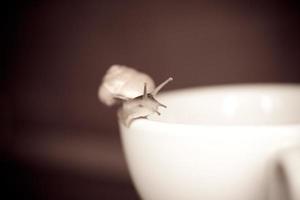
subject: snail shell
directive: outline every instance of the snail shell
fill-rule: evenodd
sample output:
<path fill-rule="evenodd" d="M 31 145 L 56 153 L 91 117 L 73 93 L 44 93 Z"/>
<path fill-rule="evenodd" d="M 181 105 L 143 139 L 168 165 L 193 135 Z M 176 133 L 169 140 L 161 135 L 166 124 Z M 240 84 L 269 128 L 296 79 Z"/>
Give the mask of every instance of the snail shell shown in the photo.
<path fill-rule="evenodd" d="M 143 87 L 145 82 L 147 85 L 147 90 L 152 91 L 155 87 L 155 83 L 149 75 L 123 65 L 112 65 L 107 71 L 104 77 L 101 85 L 98 92 L 98 96 L 101 101 L 106 105 L 111 106 L 115 104 L 120 100 L 126 101 L 134 98 L 143 94 Z"/>

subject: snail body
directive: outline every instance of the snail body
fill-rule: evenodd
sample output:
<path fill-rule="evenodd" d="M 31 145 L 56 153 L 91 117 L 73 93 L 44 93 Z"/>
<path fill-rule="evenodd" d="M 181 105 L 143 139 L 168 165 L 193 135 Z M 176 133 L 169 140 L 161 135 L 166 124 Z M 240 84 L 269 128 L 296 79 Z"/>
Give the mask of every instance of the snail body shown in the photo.
<path fill-rule="evenodd" d="M 101 101 L 105 104 L 109 106 L 116 104 L 117 102 L 121 102 L 122 106 L 118 112 L 118 116 L 121 121 L 125 126 L 129 127 L 132 122 L 136 119 L 141 118 L 145 118 L 152 114 L 156 114 L 160 115 L 158 109 L 160 106 L 166 108 L 166 106 L 157 101 L 155 98 L 159 91 L 169 82 L 173 80 L 173 78 L 169 78 L 165 81 L 155 88 L 154 82 L 150 76 L 146 74 L 125 66 L 113 65 L 107 72 L 99 89 L 98 95 Z"/>

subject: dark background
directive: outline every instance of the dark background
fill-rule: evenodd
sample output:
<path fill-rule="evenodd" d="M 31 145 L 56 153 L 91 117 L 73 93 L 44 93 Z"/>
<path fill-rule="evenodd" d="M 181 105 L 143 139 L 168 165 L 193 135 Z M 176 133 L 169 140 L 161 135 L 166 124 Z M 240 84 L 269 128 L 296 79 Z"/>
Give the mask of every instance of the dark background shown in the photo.
<path fill-rule="evenodd" d="M 1 183 L 4 185 L 2 195 L 9 195 L 10 199 L 16 198 L 23 199 L 138 199 L 129 178 L 124 159 L 119 138 L 115 109 L 107 108 L 98 101 L 97 96 L 98 87 L 107 68 L 113 64 L 125 64 L 146 72 L 159 82 L 170 76 L 176 78 L 166 89 L 233 83 L 272 82 L 283 83 L 287 82 L 300 83 L 300 4 L 296 1 L 198 1 L 192 2 L 160 1 L 51 1 L 13 1 L 1 7 L 0 118 Z"/>

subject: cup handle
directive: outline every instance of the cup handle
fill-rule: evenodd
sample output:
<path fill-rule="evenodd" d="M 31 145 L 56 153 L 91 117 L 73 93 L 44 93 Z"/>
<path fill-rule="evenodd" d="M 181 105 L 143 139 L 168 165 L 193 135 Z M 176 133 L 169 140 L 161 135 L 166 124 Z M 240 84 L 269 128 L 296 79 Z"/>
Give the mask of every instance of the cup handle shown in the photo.
<path fill-rule="evenodd" d="M 271 200 L 300 200 L 300 147 L 294 148 L 296 147 L 292 148 L 286 149 L 279 154 L 276 160 L 273 164 L 271 169 L 269 187 L 268 199 Z"/>
<path fill-rule="evenodd" d="M 281 167 L 283 171 L 288 189 L 289 196 L 291 200 L 300 200 L 300 149 L 298 146 L 297 148 L 293 148 L 286 150 L 280 155 L 279 159 L 279 163 L 278 163 Z"/>

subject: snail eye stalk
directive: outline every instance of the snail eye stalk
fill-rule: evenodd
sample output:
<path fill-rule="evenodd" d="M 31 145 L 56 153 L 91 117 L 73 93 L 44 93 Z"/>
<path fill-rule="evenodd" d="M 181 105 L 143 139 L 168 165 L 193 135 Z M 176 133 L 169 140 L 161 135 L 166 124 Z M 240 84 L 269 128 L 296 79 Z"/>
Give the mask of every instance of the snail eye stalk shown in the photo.
<path fill-rule="evenodd" d="M 143 99 L 146 99 L 147 97 L 147 83 L 144 83 L 144 88 L 143 95 Z"/>
<path fill-rule="evenodd" d="M 155 88 L 151 94 L 154 96 L 156 96 L 161 89 L 168 83 L 174 79 L 171 77 L 168 78 L 168 79 L 163 82 L 158 86 Z"/>

